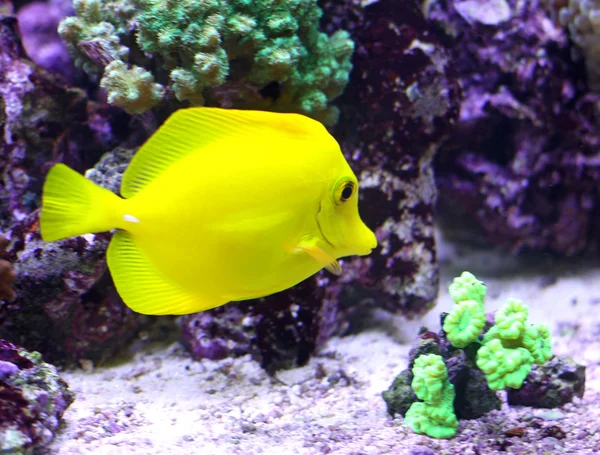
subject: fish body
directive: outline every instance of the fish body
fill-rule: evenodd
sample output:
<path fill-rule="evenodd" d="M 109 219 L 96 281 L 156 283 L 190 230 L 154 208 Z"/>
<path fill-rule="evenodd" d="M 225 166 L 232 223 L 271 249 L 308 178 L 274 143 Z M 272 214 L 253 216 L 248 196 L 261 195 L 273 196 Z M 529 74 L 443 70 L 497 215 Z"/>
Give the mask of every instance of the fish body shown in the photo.
<path fill-rule="evenodd" d="M 191 108 L 178 111 L 139 150 L 123 178 L 121 198 L 95 185 L 64 165 L 56 165 L 50 172 L 44 188 L 41 221 L 42 236 L 48 240 L 117 228 L 108 250 L 108 264 L 118 291 L 127 305 L 139 312 L 149 314 L 185 314 L 212 308 L 228 302 L 265 296 L 291 287 L 325 267 L 337 273 L 339 268 L 336 258 L 352 254 L 368 254 L 376 244 L 375 236 L 359 219 L 357 205 L 358 184 L 335 139 L 317 122 L 301 115 L 205 108 Z M 336 193 L 341 198 L 340 185 L 353 185 L 353 194 L 343 204 L 342 213 L 336 213 Z"/>

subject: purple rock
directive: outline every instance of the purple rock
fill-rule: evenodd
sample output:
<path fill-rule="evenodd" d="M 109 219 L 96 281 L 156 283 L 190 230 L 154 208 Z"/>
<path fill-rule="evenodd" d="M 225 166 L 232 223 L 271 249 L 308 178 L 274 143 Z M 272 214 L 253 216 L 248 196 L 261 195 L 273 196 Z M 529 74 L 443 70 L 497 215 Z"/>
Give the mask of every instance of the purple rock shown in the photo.
<path fill-rule="evenodd" d="M 0 380 L 2 380 L 7 377 L 10 376 L 19 371 L 19 367 L 16 365 L 12 363 L 7 361 L 1 360 L 0 363 Z"/>
<path fill-rule="evenodd" d="M 597 237 L 598 225 L 600 162 L 597 158 L 600 135 L 597 108 L 600 97 L 588 93 L 583 71 L 571 59 L 571 45 L 562 26 L 555 23 L 543 1 L 521 2 L 517 0 L 497 1 L 487 0 L 475 10 L 471 1 L 444 0 L 429 3 L 428 19 L 443 34 L 465 93 L 460 109 L 460 116 L 449 140 L 441 148 L 436 159 L 436 180 L 440 189 L 442 209 L 453 219 L 464 220 L 467 213 L 490 241 L 516 252 L 526 249 L 548 249 L 564 255 L 576 254 Z M 464 221 L 457 232 L 471 242 L 474 236 L 464 229 Z"/>
<path fill-rule="evenodd" d="M 72 6 L 66 2 L 54 2 L 35 2 L 27 4 L 18 11 L 19 26 L 24 46 L 30 58 L 37 64 L 43 68 L 64 77 L 68 80 L 72 80 L 77 71 L 68 52 L 66 44 L 59 36 L 57 31 L 60 21 L 65 17 L 73 13 Z"/>
<path fill-rule="evenodd" d="M 194 358 L 199 359 L 204 358 L 217 360 L 232 356 L 238 356 L 250 353 L 252 341 L 255 335 L 256 320 L 235 304 L 231 304 L 213 310 L 184 317 L 179 319 L 182 332 L 182 339 Z"/>

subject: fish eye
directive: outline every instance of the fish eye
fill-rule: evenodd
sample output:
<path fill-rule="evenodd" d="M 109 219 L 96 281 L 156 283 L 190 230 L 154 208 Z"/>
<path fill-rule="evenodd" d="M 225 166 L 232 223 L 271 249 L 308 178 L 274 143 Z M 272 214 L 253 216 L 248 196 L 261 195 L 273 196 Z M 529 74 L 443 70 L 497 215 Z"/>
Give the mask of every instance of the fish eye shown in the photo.
<path fill-rule="evenodd" d="M 335 205 L 339 205 L 343 204 L 352 198 L 358 190 L 358 186 L 356 180 L 350 176 L 343 176 L 338 179 L 334 185 L 332 193 L 331 192 L 332 201 Z"/>
<path fill-rule="evenodd" d="M 353 195 L 354 189 L 354 185 L 350 182 L 343 187 L 341 194 L 340 200 L 343 202 L 347 201 Z"/>

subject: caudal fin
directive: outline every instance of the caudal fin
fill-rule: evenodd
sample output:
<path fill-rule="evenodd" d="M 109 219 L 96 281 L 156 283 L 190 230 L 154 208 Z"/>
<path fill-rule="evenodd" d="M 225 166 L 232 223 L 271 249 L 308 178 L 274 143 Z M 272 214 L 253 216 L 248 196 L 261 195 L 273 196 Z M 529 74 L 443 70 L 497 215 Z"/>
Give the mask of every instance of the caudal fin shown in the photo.
<path fill-rule="evenodd" d="M 64 164 L 56 164 L 48 174 L 43 188 L 42 203 L 40 218 L 40 227 L 42 238 L 46 241 L 53 241 L 89 233 L 106 231 L 115 227 L 115 218 L 118 214 L 118 205 L 122 200 L 115 194 L 95 184 Z"/>

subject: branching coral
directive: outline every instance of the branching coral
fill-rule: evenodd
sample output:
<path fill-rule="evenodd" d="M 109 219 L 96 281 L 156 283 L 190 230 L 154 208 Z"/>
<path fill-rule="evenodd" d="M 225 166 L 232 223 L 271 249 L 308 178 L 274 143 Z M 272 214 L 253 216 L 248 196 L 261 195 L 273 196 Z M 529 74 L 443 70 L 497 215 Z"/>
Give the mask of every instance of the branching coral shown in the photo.
<path fill-rule="evenodd" d="M 483 304 L 472 300 L 467 300 L 457 304 L 444 320 L 443 329 L 446 332 L 448 340 L 457 348 L 463 348 L 476 341 L 485 324 L 485 313 Z"/>
<path fill-rule="evenodd" d="M 105 72 L 101 84 L 107 91 L 110 101 L 134 114 L 150 109 L 171 92 L 180 101 L 187 101 L 195 105 L 217 102 L 212 90 L 229 82 L 250 85 L 252 96 L 245 99 L 242 90 L 236 106 L 300 112 L 332 125 L 337 119 L 337 110 L 328 104 L 341 94 L 348 81 L 354 44 L 346 31 L 338 31 L 329 36 L 319 31 L 318 27 L 321 11 L 314 0 L 189 0 L 184 2 L 171 0 L 126 0 L 107 2 L 96 0 L 75 0 L 74 5 L 77 16 L 65 19 L 58 30 L 68 44 L 78 63 L 89 73 Z M 257 96 L 257 91 L 268 88 L 269 96 Z M 167 84 L 172 91 L 162 90 Z"/>

